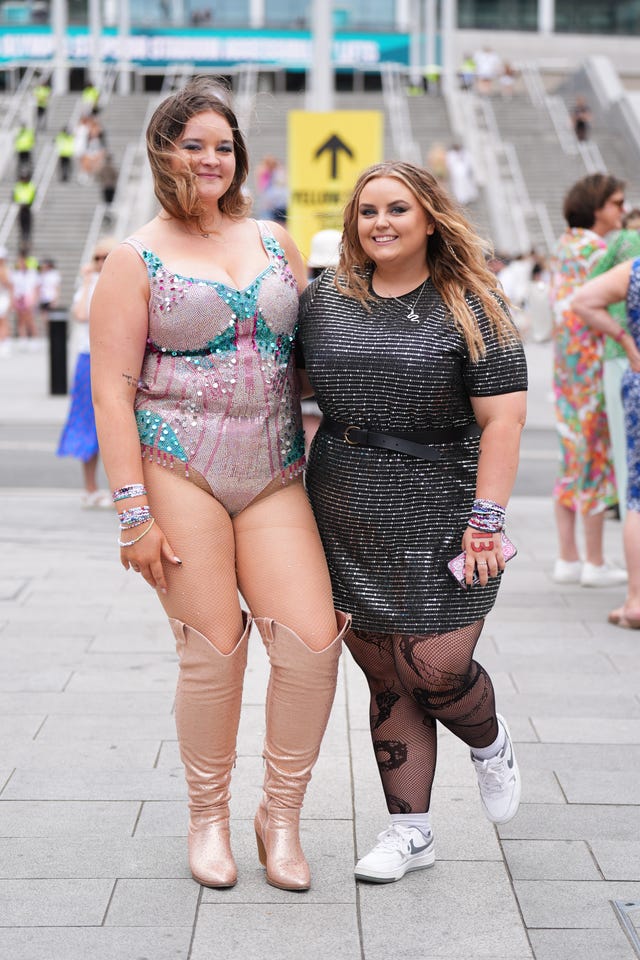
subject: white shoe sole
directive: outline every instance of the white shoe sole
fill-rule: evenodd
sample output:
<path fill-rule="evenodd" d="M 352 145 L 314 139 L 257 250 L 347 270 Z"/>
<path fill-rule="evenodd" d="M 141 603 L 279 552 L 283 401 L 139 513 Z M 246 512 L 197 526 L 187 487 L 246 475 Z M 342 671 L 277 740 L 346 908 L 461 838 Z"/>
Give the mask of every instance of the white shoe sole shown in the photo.
<path fill-rule="evenodd" d="M 396 871 L 392 873 L 363 868 L 356 865 L 354 872 L 356 879 L 368 881 L 374 883 L 390 883 L 400 880 L 406 873 L 431 867 L 435 862 L 435 848 L 433 845 L 429 850 L 422 854 L 413 858 L 405 864 L 398 867 Z"/>

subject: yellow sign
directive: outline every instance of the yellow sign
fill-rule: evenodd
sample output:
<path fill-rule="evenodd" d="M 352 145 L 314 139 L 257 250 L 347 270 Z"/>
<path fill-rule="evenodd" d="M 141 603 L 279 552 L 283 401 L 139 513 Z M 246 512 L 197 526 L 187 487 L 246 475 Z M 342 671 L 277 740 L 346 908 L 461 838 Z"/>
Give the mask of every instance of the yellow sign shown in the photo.
<path fill-rule="evenodd" d="M 343 210 L 358 176 L 367 167 L 382 160 L 383 115 L 378 111 L 344 111 L 326 112 L 290 111 L 288 119 L 288 162 L 289 196 L 287 226 L 303 255 L 308 259 L 312 236 L 320 230 L 330 228 L 343 230 Z"/>

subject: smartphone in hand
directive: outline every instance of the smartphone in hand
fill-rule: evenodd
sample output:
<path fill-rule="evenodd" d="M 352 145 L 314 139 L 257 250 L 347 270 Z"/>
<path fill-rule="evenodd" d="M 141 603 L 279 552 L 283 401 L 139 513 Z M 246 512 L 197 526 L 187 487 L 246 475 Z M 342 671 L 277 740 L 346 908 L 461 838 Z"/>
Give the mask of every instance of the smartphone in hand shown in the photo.
<path fill-rule="evenodd" d="M 467 589 L 467 584 L 465 578 L 465 566 L 466 554 L 464 551 L 448 562 L 447 566 L 450 573 L 463 589 Z M 514 557 L 517 553 L 516 547 L 503 531 L 501 532 L 502 550 L 505 563 Z M 474 570 L 471 586 L 475 586 L 479 583 L 479 579 L 476 568 Z"/>

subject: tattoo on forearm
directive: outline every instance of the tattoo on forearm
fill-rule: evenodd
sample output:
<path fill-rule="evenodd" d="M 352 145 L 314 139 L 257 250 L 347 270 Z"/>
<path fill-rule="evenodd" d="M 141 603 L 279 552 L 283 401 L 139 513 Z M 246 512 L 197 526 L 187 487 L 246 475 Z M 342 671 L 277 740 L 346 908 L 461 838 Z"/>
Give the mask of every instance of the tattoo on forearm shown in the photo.
<path fill-rule="evenodd" d="M 123 373 L 122 376 L 125 380 L 129 386 L 137 387 L 138 383 L 138 378 L 134 377 L 127 373 Z"/>

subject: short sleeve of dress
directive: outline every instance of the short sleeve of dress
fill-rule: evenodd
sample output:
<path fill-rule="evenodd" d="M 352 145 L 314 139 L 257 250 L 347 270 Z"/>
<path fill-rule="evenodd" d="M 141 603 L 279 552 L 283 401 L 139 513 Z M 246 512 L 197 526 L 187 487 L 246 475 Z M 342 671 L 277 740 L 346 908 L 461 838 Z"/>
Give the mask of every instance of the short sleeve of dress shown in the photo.
<path fill-rule="evenodd" d="M 481 329 L 486 349 L 485 355 L 474 362 L 467 356 L 463 365 L 463 379 L 469 396 L 485 397 L 527 390 L 528 383 L 526 358 L 520 337 L 513 341 L 501 342 L 478 300 L 472 299 L 470 303 Z"/>
<path fill-rule="evenodd" d="M 295 344 L 295 355 L 296 367 L 299 369 L 306 369 L 306 364 L 304 352 L 304 343 L 300 332 L 304 327 L 304 322 L 307 316 L 319 287 L 320 282 L 324 275 L 322 274 L 309 283 L 300 297 L 298 317 L 298 333 Z"/>

